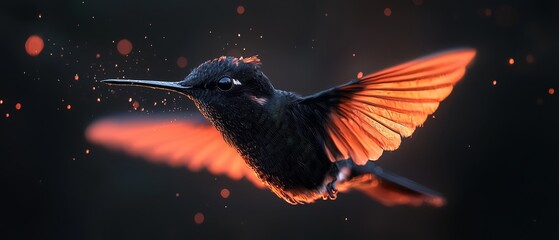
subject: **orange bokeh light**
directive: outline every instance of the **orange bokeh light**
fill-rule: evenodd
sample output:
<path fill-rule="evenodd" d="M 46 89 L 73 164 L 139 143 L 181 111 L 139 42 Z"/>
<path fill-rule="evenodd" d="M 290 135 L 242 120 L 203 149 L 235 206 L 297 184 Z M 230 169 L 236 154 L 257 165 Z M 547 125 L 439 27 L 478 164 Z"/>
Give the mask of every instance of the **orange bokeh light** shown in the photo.
<path fill-rule="evenodd" d="M 79 79 L 79 75 L 77 74 L 75 74 L 74 79 L 76 81 L 80 80 Z"/>
<path fill-rule="evenodd" d="M 88 149 L 86 149 L 85 152 L 85 154 L 88 154 L 86 155 L 90 154 L 90 150 Z"/>
<path fill-rule="evenodd" d="M 358 72 L 357 75 L 358 80 L 359 78 L 363 77 L 363 72 Z"/>
<path fill-rule="evenodd" d="M 493 80 L 492 83 L 493 86 L 497 85 L 497 81 L 495 80 Z"/>
<path fill-rule="evenodd" d="M 549 94 L 552 95 L 556 92 L 555 91 L 554 88 L 549 88 L 548 91 Z"/>
<path fill-rule="evenodd" d="M 66 107 L 67 110 L 70 110 L 72 107 L 69 103 Z"/>
<path fill-rule="evenodd" d="M 230 196 L 230 191 L 226 188 L 225 188 L 221 190 L 220 193 L 221 197 L 226 199 L 227 198 Z"/>
<path fill-rule="evenodd" d="M 245 10 L 244 6 L 241 5 L 237 7 L 236 12 L 240 15 L 244 14 Z"/>
<path fill-rule="evenodd" d="M 132 105 L 135 110 L 139 108 L 140 105 L 138 101 L 134 101 Z"/>
<path fill-rule="evenodd" d="M 16 103 L 15 108 L 16 110 L 20 110 L 22 107 L 21 103 Z"/>
<path fill-rule="evenodd" d="M 180 68 L 185 68 L 187 66 L 188 62 L 186 58 L 186 57 L 181 56 L 181 58 L 180 56 L 177 60 L 177 66 Z"/>
<path fill-rule="evenodd" d="M 384 15 L 387 16 L 391 16 L 392 12 L 393 11 L 389 8 L 385 8 L 384 11 Z"/>
<path fill-rule="evenodd" d="M 122 55 L 128 55 L 132 50 L 133 46 L 131 42 L 127 39 L 121 39 L 117 44 L 117 48 L 118 52 Z"/>
<path fill-rule="evenodd" d="M 513 65 L 515 62 L 514 58 L 510 58 L 508 62 L 510 65 Z"/>
<path fill-rule="evenodd" d="M 199 212 L 195 214 L 194 218 L 194 222 L 197 224 L 202 224 L 204 222 L 205 218 L 204 214 L 203 214 Z"/>
<path fill-rule="evenodd" d="M 29 36 L 25 43 L 25 49 L 28 55 L 33 56 L 37 56 L 40 54 L 44 47 L 44 43 L 43 39 L 39 36 L 35 35 L 30 35 L 32 36 Z"/>

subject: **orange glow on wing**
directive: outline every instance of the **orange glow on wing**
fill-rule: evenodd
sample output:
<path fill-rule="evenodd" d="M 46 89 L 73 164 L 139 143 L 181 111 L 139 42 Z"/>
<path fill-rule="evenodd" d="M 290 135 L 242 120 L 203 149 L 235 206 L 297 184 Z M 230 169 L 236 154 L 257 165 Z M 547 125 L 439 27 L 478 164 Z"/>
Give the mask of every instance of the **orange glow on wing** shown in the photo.
<path fill-rule="evenodd" d="M 43 39 L 39 36 L 35 35 L 30 35 L 32 36 L 28 37 L 25 43 L 25 49 L 28 55 L 32 56 L 34 57 L 39 55 L 43 49 L 44 47 L 44 43 Z"/>
<path fill-rule="evenodd" d="M 265 187 L 235 150 L 224 141 L 220 133 L 212 125 L 186 120 L 177 120 L 173 118 L 152 120 L 136 118 L 124 119 L 113 119 L 109 118 L 97 121 L 88 127 L 85 135 L 89 141 L 115 149 L 119 149 L 135 156 L 142 156 L 155 163 L 163 163 L 173 166 L 187 167 L 194 172 L 204 168 L 213 174 L 224 174 L 233 179 L 237 180 L 245 177 L 259 188 Z"/>
<path fill-rule="evenodd" d="M 453 90 L 453 85 L 463 77 L 467 66 L 476 54 L 475 50 L 466 49 L 453 51 L 418 59 L 359 78 L 359 81 L 334 89 L 344 96 L 339 104 L 335 106 L 330 116 L 329 135 L 337 149 L 336 156 L 332 155 L 332 151 L 327 152 L 332 161 L 342 160 L 351 157 L 357 164 L 364 164 L 369 160 L 375 160 L 379 158 L 384 150 L 396 150 L 401 142 L 401 137 L 409 137 L 417 127 L 422 125 L 429 115 L 434 113 L 440 104 Z"/>

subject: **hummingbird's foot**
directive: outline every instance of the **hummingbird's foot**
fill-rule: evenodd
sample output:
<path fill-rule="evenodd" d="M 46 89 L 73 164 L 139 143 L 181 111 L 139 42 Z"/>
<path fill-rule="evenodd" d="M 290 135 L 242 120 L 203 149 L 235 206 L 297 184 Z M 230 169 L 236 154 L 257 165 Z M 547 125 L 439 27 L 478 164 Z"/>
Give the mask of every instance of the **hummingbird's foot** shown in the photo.
<path fill-rule="evenodd" d="M 327 184 L 326 187 L 326 193 L 328 194 L 328 198 L 331 200 L 335 200 L 337 197 L 338 190 L 335 187 L 335 183 L 337 179 L 335 177 L 334 180 Z"/>

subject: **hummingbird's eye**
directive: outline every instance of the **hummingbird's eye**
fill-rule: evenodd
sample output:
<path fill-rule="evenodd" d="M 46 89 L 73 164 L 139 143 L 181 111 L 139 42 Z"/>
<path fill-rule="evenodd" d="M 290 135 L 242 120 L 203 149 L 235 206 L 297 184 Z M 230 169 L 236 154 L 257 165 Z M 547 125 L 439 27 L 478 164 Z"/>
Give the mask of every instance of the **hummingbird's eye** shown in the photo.
<path fill-rule="evenodd" d="M 217 87 L 221 90 L 225 91 L 231 89 L 231 88 L 233 84 L 233 80 L 231 78 L 227 77 L 222 77 L 217 83 Z"/>

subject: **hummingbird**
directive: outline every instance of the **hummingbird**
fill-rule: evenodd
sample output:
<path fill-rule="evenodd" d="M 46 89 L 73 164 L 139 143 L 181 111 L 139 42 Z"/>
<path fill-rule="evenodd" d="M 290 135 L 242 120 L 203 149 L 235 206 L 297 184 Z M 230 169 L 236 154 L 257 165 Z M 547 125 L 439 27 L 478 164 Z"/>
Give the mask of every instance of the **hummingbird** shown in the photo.
<path fill-rule="evenodd" d="M 207 121 L 199 117 L 142 119 L 134 118 L 107 118 L 95 121 L 86 129 L 86 137 L 92 142 L 174 166 L 185 166 L 192 170 L 207 168 L 212 174 L 225 174 L 234 179 L 246 178 L 259 187 L 267 187 L 280 198 L 293 205 L 312 203 L 318 199 L 335 200 L 339 192 L 346 192 L 354 189 L 362 192 L 385 205 L 420 205 L 443 206 L 445 201 L 441 194 L 406 178 L 384 170 L 376 162 L 384 151 L 394 151 L 400 146 L 402 138 L 411 136 L 417 127 L 421 126 L 451 92 L 454 86 L 464 75 L 467 67 L 477 53 L 474 49 L 455 49 L 414 60 L 354 79 L 344 84 L 304 97 L 293 92 L 275 89 L 268 78 L 261 70 L 261 60 L 256 56 L 241 58 L 225 56 L 206 61 L 194 69 L 183 80 L 176 82 L 148 80 L 110 79 L 102 81 L 108 85 L 145 87 L 164 90 L 181 94 L 192 100 L 199 111 Z"/>

